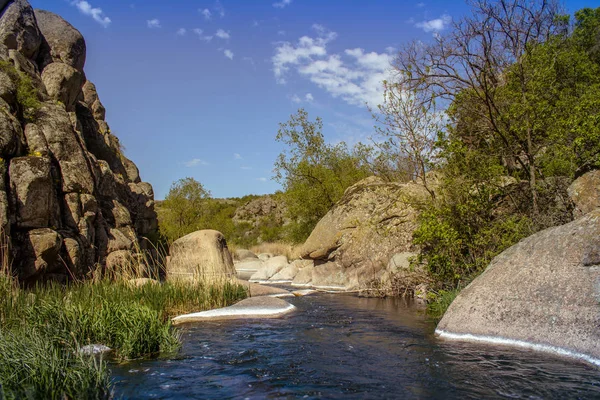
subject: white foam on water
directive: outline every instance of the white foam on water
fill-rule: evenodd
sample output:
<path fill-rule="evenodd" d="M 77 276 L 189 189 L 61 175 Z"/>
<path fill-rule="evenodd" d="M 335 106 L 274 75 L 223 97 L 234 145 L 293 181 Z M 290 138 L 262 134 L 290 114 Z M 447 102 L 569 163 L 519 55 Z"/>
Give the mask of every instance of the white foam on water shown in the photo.
<path fill-rule="evenodd" d="M 467 334 L 461 334 L 453 333 L 438 329 L 434 332 L 441 338 L 451 340 L 455 340 L 493 344 L 511 346 L 558 355 L 585 361 L 596 366 L 600 367 L 600 359 L 595 358 L 588 355 L 563 348 L 555 346 L 535 343 L 518 340 L 499 337 L 481 335 Z"/>

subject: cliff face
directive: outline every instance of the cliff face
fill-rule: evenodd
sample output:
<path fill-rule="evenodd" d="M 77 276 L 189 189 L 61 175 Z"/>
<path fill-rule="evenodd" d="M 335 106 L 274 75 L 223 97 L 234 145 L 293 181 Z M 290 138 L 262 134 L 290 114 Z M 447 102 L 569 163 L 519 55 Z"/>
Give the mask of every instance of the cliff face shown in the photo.
<path fill-rule="evenodd" d="M 122 154 L 118 138 L 114 136 L 105 120 L 105 110 L 98 97 L 94 84 L 87 80 L 83 69 L 86 56 L 85 41 L 80 32 L 59 16 L 43 10 L 33 10 L 26 0 L 8 1 L 0 12 L 0 158 L 0 225 L 8 240 L 8 253 L 13 271 L 21 280 L 82 278 L 96 265 L 112 269 L 119 263 L 132 257 L 136 249 L 146 247 L 146 238 L 156 233 L 157 223 L 151 184 L 141 182 L 136 165 Z"/>

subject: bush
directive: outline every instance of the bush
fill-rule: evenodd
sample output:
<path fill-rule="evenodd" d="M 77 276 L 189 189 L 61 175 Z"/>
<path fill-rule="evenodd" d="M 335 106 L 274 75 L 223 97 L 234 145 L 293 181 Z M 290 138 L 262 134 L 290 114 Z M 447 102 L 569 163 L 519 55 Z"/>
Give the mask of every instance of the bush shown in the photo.
<path fill-rule="evenodd" d="M 41 107 L 41 104 L 38 98 L 38 91 L 33 84 L 30 77 L 25 74 L 18 71 L 16 69 L 12 63 L 8 61 L 0 61 L 0 69 L 9 75 L 10 78 L 16 83 L 17 89 L 16 95 L 21 111 L 23 118 L 27 121 L 31 121 L 35 119 L 35 116 Z"/>

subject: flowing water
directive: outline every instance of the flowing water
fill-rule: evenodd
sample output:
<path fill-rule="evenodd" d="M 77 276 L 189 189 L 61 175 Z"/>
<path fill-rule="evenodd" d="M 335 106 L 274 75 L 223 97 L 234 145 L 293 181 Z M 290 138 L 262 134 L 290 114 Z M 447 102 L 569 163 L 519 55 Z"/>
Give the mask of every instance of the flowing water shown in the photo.
<path fill-rule="evenodd" d="M 242 399 L 283 398 L 437 399 L 496 398 L 523 399 L 600 399 L 600 368 L 550 355 L 509 348 L 441 341 L 433 335 L 434 327 L 417 308 L 400 299 L 367 299 L 337 294 L 319 294 L 289 299 L 298 308 L 296 312 L 280 319 L 209 322 L 185 325 L 182 329 L 183 348 L 177 356 L 166 359 L 136 361 L 112 366 L 116 398 L 211 399 L 238 398 Z"/>

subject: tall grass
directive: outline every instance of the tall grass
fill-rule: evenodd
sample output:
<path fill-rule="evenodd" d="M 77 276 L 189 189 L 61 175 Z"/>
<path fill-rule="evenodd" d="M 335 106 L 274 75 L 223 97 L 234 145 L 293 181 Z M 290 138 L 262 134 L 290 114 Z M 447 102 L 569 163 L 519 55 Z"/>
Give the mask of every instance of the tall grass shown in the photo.
<path fill-rule="evenodd" d="M 170 319 L 177 314 L 227 306 L 245 297 L 247 293 L 242 286 L 226 281 L 165 282 L 161 284 L 132 285 L 127 279 L 148 275 L 143 266 L 126 265 L 127 273 L 120 278 L 113 273 L 111 280 L 97 276 L 91 280 L 63 285 L 52 283 L 24 289 L 9 274 L 5 258 L 0 268 L 0 398 L 80 399 L 93 398 L 109 398 L 111 394 L 110 373 L 106 361 L 81 353 L 78 349 L 88 344 L 102 344 L 113 349 L 112 356 L 120 361 L 177 351 L 180 346 L 179 334 L 171 325 Z"/>

